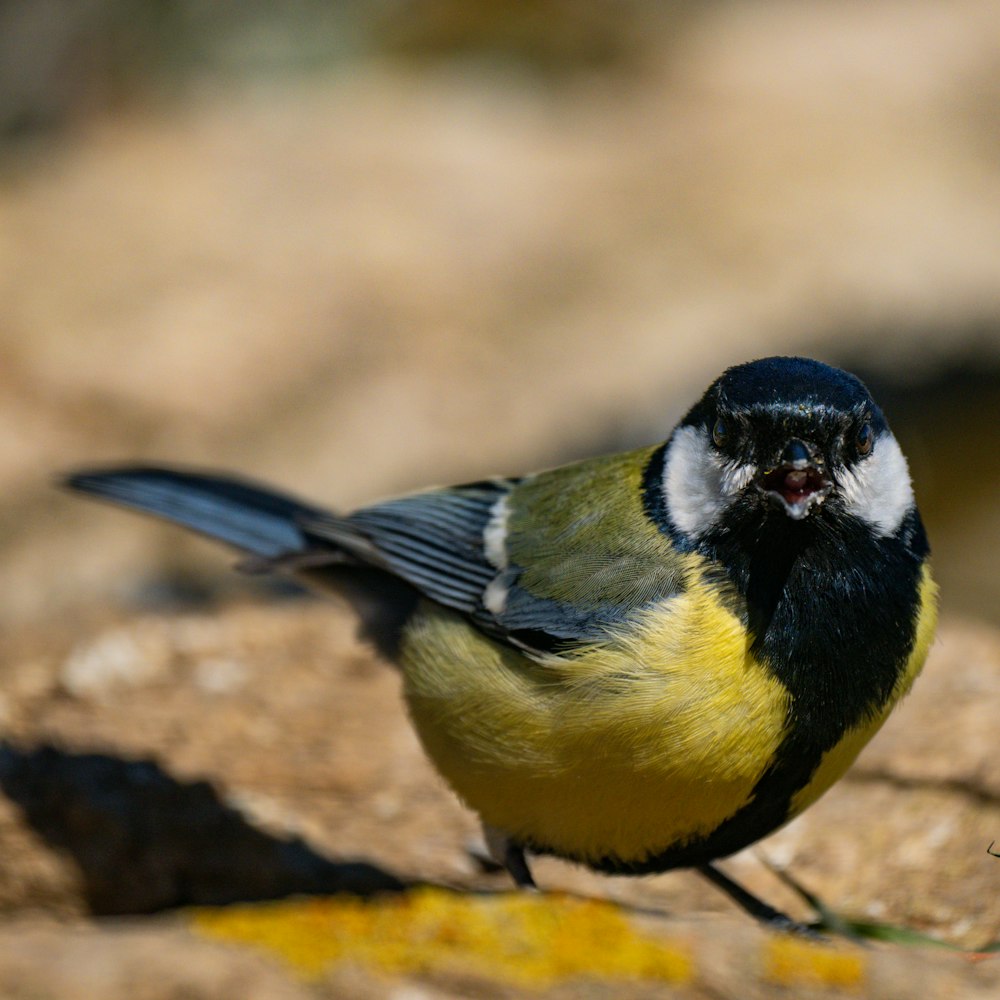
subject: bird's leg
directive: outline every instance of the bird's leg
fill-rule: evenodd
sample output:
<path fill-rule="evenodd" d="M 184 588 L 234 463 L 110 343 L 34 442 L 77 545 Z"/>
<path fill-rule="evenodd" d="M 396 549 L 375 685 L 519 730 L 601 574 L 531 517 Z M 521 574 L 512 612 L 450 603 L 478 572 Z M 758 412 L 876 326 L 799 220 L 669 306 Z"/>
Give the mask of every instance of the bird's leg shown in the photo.
<path fill-rule="evenodd" d="M 801 934 L 805 936 L 816 937 L 816 932 L 806 925 L 799 923 L 755 896 L 711 864 L 706 863 L 697 867 L 698 872 L 728 895 L 738 906 L 751 916 L 767 926 L 777 930 Z"/>
<path fill-rule="evenodd" d="M 522 847 L 502 831 L 484 824 L 483 829 L 484 837 L 490 857 L 500 866 L 507 870 L 519 889 L 537 890 L 537 886 L 533 878 Z"/>
<path fill-rule="evenodd" d="M 527 862 L 523 848 L 514 842 L 509 842 L 504 858 L 504 866 L 520 889 L 537 891 L 537 887 Z"/>

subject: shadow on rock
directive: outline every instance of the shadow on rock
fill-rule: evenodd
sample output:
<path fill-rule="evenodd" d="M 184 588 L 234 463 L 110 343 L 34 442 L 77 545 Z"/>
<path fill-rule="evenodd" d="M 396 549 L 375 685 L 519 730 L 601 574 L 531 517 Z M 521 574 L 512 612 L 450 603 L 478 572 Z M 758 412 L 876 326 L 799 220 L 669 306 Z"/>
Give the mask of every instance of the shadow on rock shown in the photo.
<path fill-rule="evenodd" d="M 379 868 L 361 861 L 334 861 L 318 854 L 299 838 L 282 839 L 255 828 L 239 811 L 224 802 L 208 782 L 179 782 L 151 760 L 130 761 L 99 753 L 72 753 L 49 745 L 27 749 L 0 741 L 0 790 L 21 809 L 27 823 L 50 847 L 71 856 L 82 871 L 86 904 L 95 915 L 117 915 L 145 913 L 187 905 L 208 905 L 279 898 L 287 895 L 349 893 L 364 896 L 406 888 L 398 878 Z"/>

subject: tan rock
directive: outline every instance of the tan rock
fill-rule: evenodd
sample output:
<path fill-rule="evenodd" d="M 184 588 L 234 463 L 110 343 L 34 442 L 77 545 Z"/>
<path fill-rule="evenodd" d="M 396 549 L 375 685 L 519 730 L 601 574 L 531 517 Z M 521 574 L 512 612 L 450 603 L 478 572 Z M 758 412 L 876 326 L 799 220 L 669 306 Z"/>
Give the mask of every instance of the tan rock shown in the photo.
<path fill-rule="evenodd" d="M 96 1000 L 178 1000 L 216 1000 L 239 997 L 248 1000 L 305 1000 L 314 994 L 294 982 L 280 966 L 251 952 L 213 944 L 168 923 L 151 921 L 148 925 L 89 926 L 76 924 L 64 925 L 17 920 L 0 925 L 0 995 L 7 1000 Z"/>

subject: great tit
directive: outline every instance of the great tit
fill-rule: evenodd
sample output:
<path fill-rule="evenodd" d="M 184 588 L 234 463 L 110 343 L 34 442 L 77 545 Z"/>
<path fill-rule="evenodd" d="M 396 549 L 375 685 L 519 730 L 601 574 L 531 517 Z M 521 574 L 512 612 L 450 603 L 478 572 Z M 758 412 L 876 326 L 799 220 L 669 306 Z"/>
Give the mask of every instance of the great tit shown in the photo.
<path fill-rule="evenodd" d="M 842 775 L 920 673 L 936 624 L 936 588 L 929 571 L 927 542 L 904 457 L 881 411 L 859 378 L 814 360 L 776 356 L 728 368 L 660 444 L 516 478 L 497 478 L 389 499 L 341 516 L 240 478 L 155 467 L 124 467 L 81 472 L 66 480 L 73 489 L 171 520 L 240 549 L 258 569 L 290 572 L 349 597 L 360 613 L 363 632 L 400 666 L 410 716 L 427 755 L 457 794 L 481 818 L 492 855 L 523 886 L 534 885 L 524 852 L 555 855 L 606 873 L 636 875 L 694 866 L 759 919 L 787 926 L 787 917 L 749 894 L 711 863 L 755 842 L 799 814 Z"/>

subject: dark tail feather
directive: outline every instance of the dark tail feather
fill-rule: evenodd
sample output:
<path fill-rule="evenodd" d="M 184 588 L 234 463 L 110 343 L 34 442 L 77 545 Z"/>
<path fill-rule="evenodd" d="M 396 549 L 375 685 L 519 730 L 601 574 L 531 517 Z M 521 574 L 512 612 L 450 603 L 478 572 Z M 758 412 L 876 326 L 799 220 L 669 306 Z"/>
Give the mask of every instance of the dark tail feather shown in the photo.
<path fill-rule="evenodd" d="M 315 518 L 324 512 L 293 498 L 248 481 L 215 475 L 186 472 L 164 468 L 127 466 L 74 473 L 62 481 L 70 489 L 171 521 L 258 557 L 271 558 L 305 550 L 306 542 L 298 526 L 301 521 Z"/>

